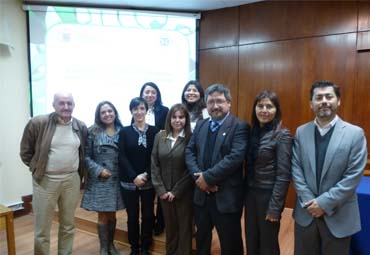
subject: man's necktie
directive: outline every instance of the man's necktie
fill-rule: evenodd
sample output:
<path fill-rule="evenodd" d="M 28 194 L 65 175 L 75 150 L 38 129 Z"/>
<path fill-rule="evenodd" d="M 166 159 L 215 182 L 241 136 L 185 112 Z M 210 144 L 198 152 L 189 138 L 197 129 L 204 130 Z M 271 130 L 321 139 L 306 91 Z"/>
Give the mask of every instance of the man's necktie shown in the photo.
<path fill-rule="evenodd" d="M 211 121 L 210 128 L 210 129 L 212 133 L 216 131 L 218 129 L 219 125 L 219 123 L 214 121 Z"/>

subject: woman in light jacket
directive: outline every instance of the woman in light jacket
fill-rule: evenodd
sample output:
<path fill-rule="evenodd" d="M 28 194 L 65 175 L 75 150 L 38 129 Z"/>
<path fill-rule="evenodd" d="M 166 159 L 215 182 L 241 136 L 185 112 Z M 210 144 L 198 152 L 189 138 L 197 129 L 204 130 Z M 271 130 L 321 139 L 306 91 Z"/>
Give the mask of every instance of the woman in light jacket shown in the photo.
<path fill-rule="evenodd" d="M 156 135 L 153 147 L 152 156 L 152 182 L 162 205 L 166 227 L 166 254 L 171 255 L 190 255 L 192 250 L 192 222 L 193 218 L 192 201 L 194 184 L 192 179 L 186 168 L 185 159 L 185 148 L 189 140 L 191 135 L 189 114 L 186 107 L 181 104 L 175 104 L 170 110 L 166 118 L 165 129 Z"/>
<path fill-rule="evenodd" d="M 87 210 L 98 212 L 98 232 L 100 243 L 100 255 L 115 255 L 119 254 L 113 244 L 116 225 L 116 211 L 124 208 L 120 192 L 120 187 L 118 175 L 118 134 L 122 127 L 117 110 L 111 102 L 104 101 L 98 104 L 95 113 L 95 124 L 89 128 L 89 132 L 86 149 L 86 162 L 88 170 L 88 176 L 83 195 L 81 207 Z"/>
<path fill-rule="evenodd" d="M 288 129 L 284 128 L 281 124 L 281 113 L 280 104 L 277 96 L 274 92 L 268 91 L 262 91 L 256 98 L 253 106 L 252 119 L 252 128 L 249 147 L 246 155 L 247 165 L 246 175 L 247 175 L 245 211 L 247 254 L 260 255 L 275 255 L 280 254 L 278 238 L 280 224 L 281 214 L 284 208 L 286 198 L 291 176 L 291 160 L 292 138 Z"/>

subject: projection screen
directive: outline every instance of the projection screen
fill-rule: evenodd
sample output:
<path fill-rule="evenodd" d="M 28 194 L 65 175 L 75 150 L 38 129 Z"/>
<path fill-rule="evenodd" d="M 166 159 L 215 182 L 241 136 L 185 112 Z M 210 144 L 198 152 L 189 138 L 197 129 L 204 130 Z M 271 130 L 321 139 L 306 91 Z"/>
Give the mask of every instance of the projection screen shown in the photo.
<path fill-rule="evenodd" d="M 197 24 L 198 14 L 186 14 L 160 13 L 137 11 L 79 8 L 73 7 L 27 6 L 29 21 L 29 41 L 31 85 L 31 103 L 33 116 L 47 113 L 53 111 L 52 102 L 54 93 L 58 91 L 72 91 L 76 105 L 74 112 L 74 116 L 84 121 L 88 125 L 93 124 L 95 108 L 100 101 L 107 100 L 111 101 L 118 109 L 122 122 L 126 125 L 130 124 L 131 117 L 128 107 L 131 99 L 139 95 L 141 86 L 146 82 L 151 81 L 157 84 L 160 88 L 164 105 L 169 107 L 174 104 L 181 101 L 181 92 L 186 82 L 196 78 L 196 64 Z"/>

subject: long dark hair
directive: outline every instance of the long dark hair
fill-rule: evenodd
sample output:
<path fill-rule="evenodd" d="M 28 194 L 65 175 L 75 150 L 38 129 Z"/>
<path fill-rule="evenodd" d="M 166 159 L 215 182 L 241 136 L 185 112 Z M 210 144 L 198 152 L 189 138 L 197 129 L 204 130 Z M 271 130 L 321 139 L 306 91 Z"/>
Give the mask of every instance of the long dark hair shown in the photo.
<path fill-rule="evenodd" d="M 190 120 L 190 116 L 186 106 L 183 104 L 176 104 L 172 106 L 169 111 L 166 118 L 165 127 L 166 133 L 168 134 L 172 133 L 171 118 L 175 113 L 175 112 L 179 111 L 185 115 L 186 120 L 184 129 L 185 137 L 186 139 L 190 138 L 191 134 Z"/>
<path fill-rule="evenodd" d="M 96 131 L 99 129 L 104 130 L 106 127 L 106 125 L 101 121 L 100 114 L 101 107 L 104 105 L 109 105 L 113 110 L 115 114 L 115 117 L 114 124 L 116 128 L 120 128 L 123 126 L 120 120 L 118 112 L 115 106 L 109 101 L 102 101 L 97 105 L 95 113 L 95 118 L 94 122 L 96 127 L 95 129 Z"/>
<path fill-rule="evenodd" d="M 143 97 L 143 93 L 146 86 L 149 86 L 155 89 L 157 93 L 157 98 L 154 104 L 154 107 L 164 104 L 162 102 L 161 94 L 159 89 L 157 85 L 153 82 L 147 82 L 143 84 L 140 91 L 140 97 Z"/>
<path fill-rule="evenodd" d="M 269 123 L 271 124 L 273 129 L 276 129 L 281 123 L 282 114 L 279 99 L 276 93 L 268 90 L 263 90 L 265 91 L 260 92 L 256 97 L 253 105 L 251 119 L 252 127 L 255 128 L 259 128 L 259 121 L 256 114 L 256 109 L 255 111 L 256 106 L 261 100 L 266 98 L 271 100 L 270 101 L 272 102 L 276 109 L 276 113 L 274 119 Z"/>
<path fill-rule="evenodd" d="M 182 92 L 182 94 L 181 98 L 182 102 L 193 115 L 194 118 L 198 118 L 201 116 L 202 112 L 203 109 L 206 108 L 206 105 L 204 101 L 204 90 L 202 86 L 199 81 L 194 80 L 190 80 L 185 86 Z M 194 85 L 195 87 L 198 91 L 200 95 L 200 99 L 196 102 L 191 104 L 186 101 L 185 97 L 185 93 L 187 89 L 188 89 L 190 85 Z"/>

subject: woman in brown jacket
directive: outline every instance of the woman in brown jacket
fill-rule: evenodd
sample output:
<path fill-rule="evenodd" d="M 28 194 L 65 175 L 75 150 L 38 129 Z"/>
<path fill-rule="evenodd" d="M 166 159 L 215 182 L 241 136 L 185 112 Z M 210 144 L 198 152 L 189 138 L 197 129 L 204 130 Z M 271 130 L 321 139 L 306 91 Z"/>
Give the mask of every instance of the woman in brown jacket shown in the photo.
<path fill-rule="evenodd" d="M 170 110 L 166 118 L 165 129 L 156 135 L 152 152 L 152 167 L 151 172 L 153 185 L 160 198 L 161 205 L 163 210 L 166 228 L 166 254 L 171 255 L 178 255 L 182 254 L 187 255 L 191 254 L 192 224 L 193 215 L 192 210 L 193 181 L 189 173 L 186 168 L 185 159 L 185 148 L 191 135 L 190 122 L 189 114 L 185 106 L 181 104 L 175 104 Z"/>

